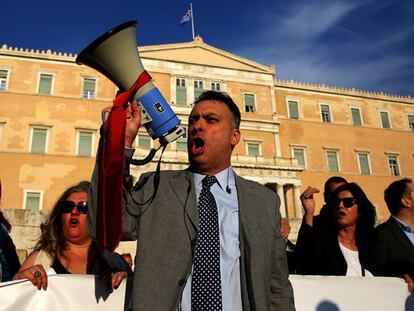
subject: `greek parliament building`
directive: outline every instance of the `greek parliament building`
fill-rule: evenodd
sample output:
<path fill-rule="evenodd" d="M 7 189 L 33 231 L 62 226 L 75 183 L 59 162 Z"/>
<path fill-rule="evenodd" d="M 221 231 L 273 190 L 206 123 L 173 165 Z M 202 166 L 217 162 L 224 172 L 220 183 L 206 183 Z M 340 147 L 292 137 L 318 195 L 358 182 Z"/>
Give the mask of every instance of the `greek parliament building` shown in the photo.
<path fill-rule="evenodd" d="M 323 204 L 322 188 L 326 179 L 336 174 L 361 185 L 376 207 L 379 219 L 385 219 L 389 215 L 383 199 L 383 191 L 390 182 L 406 176 L 414 177 L 414 98 L 329 86 L 277 80 L 277 72 L 274 66 L 266 66 L 208 45 L 198 36 L 192 42 L 140 47 L 139 52 L 146 70 L 150 72 L 156 85 L 185 125 L 194 99 L 204 90 L 210 89 L 228 92 L 242 111 L 241 133 L 243 138 L 234 150 L 232 164 L 237 174 L 265 185 L 279 194 L 282 203 L 281 214 L 298 224 L 302 214 L 299 195 L 310 184 L 321 189 L 321 194 L 317 195 L 317 207 Z M 38 51 L 4 46 L 0 47 L 0 176 L 2 188 L 1 208 L 14 226 L 12 235 L 18 248 L 30 248 L 39 233 L 38 228 L 41 219 L 53 206 L 59 195 L 69 186 L 83 180 L 90 180 L 95 160 L 101 122 L 100 113 L 101 109 L 112 104 L 117 89 L 108 79 L 92 69 L 75 64 L 76 55 L 51 51 Z M 183 137 L 168 146 L 162 158 L 161 169 L 182 169 L 187 167 L 186 137 Z M 154 144 L 145 131 L 141 131 L 136 142 L 136 158 L 144 158 Z M 155 170 L 157 157 L 147 166 L 133 167 L 135 177 L 144 171 Z"/>

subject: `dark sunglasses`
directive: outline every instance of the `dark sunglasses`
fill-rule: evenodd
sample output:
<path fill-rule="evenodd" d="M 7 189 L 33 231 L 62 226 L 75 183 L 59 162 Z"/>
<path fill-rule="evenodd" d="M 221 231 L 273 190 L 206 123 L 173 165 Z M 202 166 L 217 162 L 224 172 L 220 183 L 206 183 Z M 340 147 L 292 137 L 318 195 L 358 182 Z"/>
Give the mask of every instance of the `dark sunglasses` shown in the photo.
<path fill-rule="evenodd" d="M 350 198 L 351 197 L 347 198 L 341 198 L 343 199 L 337 198 L 335 200 L 335 206 L 339 206 L 340 202 L 343 202 L 344 207 L 349 208 L 350 208 L 357 203 L 357 200 L 354 198 Z"/>
<path fill-rule="evenodd" d="M 61 213 L 71 213 L 74 207 L 77 207 L 78 212 L 81 213 L 86 214 L 88 210 L 88 202 L 84 201 L 81 201 L 76 204 L 73 201 L 67 200 L 62 202 L 61 201 L 60 208 Z"/>

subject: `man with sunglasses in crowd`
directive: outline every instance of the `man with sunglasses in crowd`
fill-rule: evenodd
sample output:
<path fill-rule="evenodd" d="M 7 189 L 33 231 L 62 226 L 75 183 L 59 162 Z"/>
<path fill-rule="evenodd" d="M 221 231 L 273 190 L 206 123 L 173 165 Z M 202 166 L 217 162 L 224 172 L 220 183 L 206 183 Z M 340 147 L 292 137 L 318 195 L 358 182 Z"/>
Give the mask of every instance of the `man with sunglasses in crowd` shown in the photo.
<path fill-rule="evenodd" d="M 133 301 L 133 310 L 193 310 L 294 310 L 293 292 L 288 277 L 288 269 L 284 244 L 280 231 L 279 199 L 274 192 L 261 185 L 237 176 L 231 166 L 231 154 L 240 139 L 240 112 L 237 106 L 227 94 L 213 91 L 205 91 L 195 102 L 188 120 L 187 144 L 190 165 L 188 169 L 176 171 L 161 171 L 158 182 L 153 180 L 156 174 L 144 174 L 134 188 L 125 190 L 124 238 L 137 240 L 137 249 Z M 127 121 L 126 148 L 131 147 L 140 126 L 140 112 L 134 101 L 132 105 L 132 117 Z M 89 231 L 94 237 L 95 227 L 97 179 L 93 179 L 91 191 L 92 207 L 89 214 Z M 133 156 L 129 148 L 126 156 Z M 124 180 L 129 178 L 129 168 Z"/>
<path fill-rule="evenodd" d="M 374 263 L 374 271 L 377 275 L 401 277 L 407 282 L 409 291 L 413 293 L 414 287 L 414 193 L 414 184 L 412 180 L 408 178 L 404 178 L 391 183 L 384 192 L 384 199 L 391 214 L 390 218 L 384 223 L 380 225 L 376 228 L 375 250 Z"/>
<path fill-rule="evenodd" d="M 347 184 L 347 180 L 342 177 L 338 176 L 332 176 L 325 182 L 324 187 L 324 191 L 323 195 L 325 204 L 321 208 L 319 215 L 314 216 L 315 209 L 315 205 L 314 194 L 319 193 L 320 189 L 310 186 L 302 193 L 300 197 L 303 208 L 305 213 L 303 221 L 307 224 L 311 226 L 320 227 L 333 226 L 333 214 L 334 210 L 329 204 L 332 195 L 336 189 L 340 186 Z"/>

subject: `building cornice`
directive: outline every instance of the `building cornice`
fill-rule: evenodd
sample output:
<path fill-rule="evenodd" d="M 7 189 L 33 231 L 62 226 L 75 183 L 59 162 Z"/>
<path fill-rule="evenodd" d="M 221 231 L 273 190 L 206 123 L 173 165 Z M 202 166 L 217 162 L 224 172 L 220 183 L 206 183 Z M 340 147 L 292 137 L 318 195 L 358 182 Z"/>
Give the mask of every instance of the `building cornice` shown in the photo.
<path fill-rule="evenodd" d="M 392 94 L 388 94 L 383 92 L 376 92 L 368 91 L 352 88 L 346 88 L 331 86 L 323 84 L 305 83 L 292 80 L 275 80 L 275 88 L 284 89 L 322 93 L 329 95 L 349 96 L 350 97 L 389 101 L 399 103 L 414 104 L 414 98 L 410 96 L 404 96 Z"/>
<path fill-rule="evenodd" d="M 138 47 L 140 53 L 143 52 L 143 53 L 147 52 L 167 50 L 173 50 L 187 48 L 200 48 L 225 57 L 232 59 L 236 61 L 258 69 L 259 71 L 273 75 L 276 73 L 275 65 L 267 66 L 239 56 L 215 47 L 205 43 L 203 39 L 198 35 L 193 41 L 178 43 L 166 44 L 154 45 L 142 46 Z M 142 57 L 145 58 L 152 58 L 150 57 Z"/>
<path fill-rule="evenodd" d="M 32 58 L 42 60 L 57 61 L 73 63 L 75 62 L 76 54 L 69 53 L 65 53 L 53 51 L 49 49 L 45 50 L 32 49 L 24 48 L 26 49 L 21 48 L 8 46 L 7 44 L 3 44 L 0 48 L 0 55 L 9 56 L 13 56 L 27 58 Z"/>

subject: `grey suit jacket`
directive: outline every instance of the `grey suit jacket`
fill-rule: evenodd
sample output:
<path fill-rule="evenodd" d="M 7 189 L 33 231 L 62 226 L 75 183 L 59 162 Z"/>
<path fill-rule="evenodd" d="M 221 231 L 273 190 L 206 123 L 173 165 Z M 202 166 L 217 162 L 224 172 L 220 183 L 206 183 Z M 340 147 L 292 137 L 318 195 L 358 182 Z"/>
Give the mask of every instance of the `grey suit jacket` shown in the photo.
<path fill-rule="evenodd" d="M 404 274 L 409 274 L 414 275 L 414 247 L 397 222 L 392 216 L 384 223 L 375 228 L 376 233 L 375 240 L 375 252 L 373 268 L 375 274 L 385 276 L 394 276 L 398 277 Z"/>
<path fill-rule="evenodd" d="M 143 174 L 135 187 L 131 190 L 125 190 L 124 240 L 137 240 L 137 253 L 136 257 L 133 296 L 133 310 L 176 310 L 178 306 L 188 276 L 191 270 L 195 246 L 197 241 L 198 213 L 194 183 L 191 171 L 160 171 L 159 185 L 155 185 L 154 173 Z M 284 242 L 280 234 L 279 198 L 274 192 L 259 184 L 236 176 L 236 182 L 239 204 L 241 256 L 240 260 L 242 300 L 244 310 L 294 310 L 294 303 L 292 287 L 288 279 L 288 269 Z M 88 228 L 92 237 L 95 236 L 97 175 L 95 171 L 90 192 L 90 211 L 88 215 Z"/>

